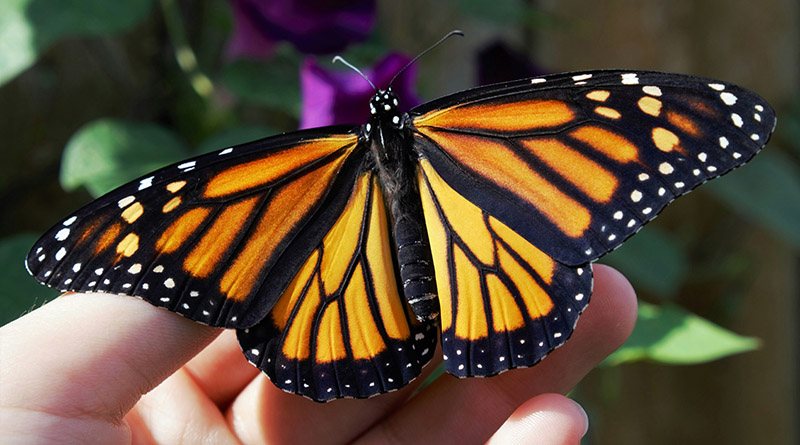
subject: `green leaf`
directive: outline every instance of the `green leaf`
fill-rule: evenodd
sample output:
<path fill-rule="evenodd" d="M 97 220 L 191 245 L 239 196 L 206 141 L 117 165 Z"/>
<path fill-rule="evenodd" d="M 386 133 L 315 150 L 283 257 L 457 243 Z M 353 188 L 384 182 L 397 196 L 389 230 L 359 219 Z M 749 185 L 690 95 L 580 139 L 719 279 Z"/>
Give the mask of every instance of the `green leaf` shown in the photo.
<path fill-rule="evenodd" d="M 670 364 L 693 364 L 706 362 L 757 349 L 759 343 L 757 339 L 738 335 L 694 314 L 672 305 L 657 306 L 640 302 L 637 324 L 631 336 L 623 346 L 604 361 L 605 365 L 617 365 L 622 363 L 643 360 L 650 360 Z"/>
<path fill-rule="evenodd" d="M 53 0 L 1 0 L 0 5 L 0 85 L 5 83 L 32 65 L 43 51 L 56 41 L 65 37 L 86 36 L 98 36 L 127 30 L 142 20 L 152 8 L 152 0 L 117 0 L 112 2 L 105 0 L 87 0 L 75 1 Z"/>
<path fill-rule="evenodd" d="M 649 227 L 632 237 L 621 247 L 603 258 L 603 262 L 615 267 L 625 274 L 637 287 L 652 293 L 657 296 L 666 299 L 673 297 L 684 282 L 687 276 L 687 256 L 684 248 L 678 240 L 655 227 Z"/>
<path fill-rule="evenodd" d="M 242 125 L 227 128 L 216 133 L 199 144 L 195 153 L 206 153 L 249 142 L 264 138 L 278 133 L 278 131 L 270 127 L 259 125 Z"/>
<path fill-rule="evenodd" d="M 711 183 L 707 190 L 734 209 L 766 227 L 792 244 L 796 249 L 800 249 L 800 169 L 789 157 L 771 148 L 759 155 L 748 165 L 731 173 L 722 181 Z"/>
<path fill-rule="evenodd" d="M 226 66 L 223 72 L 223 82 L 230 90 L 244 101 L 281 110 L 295 117 L 299 116 L 300 110 L 300 94 L 299 71 L 300 60 L 299 56 L 289 51 L 279 51 L 270 61 L 262 62 L 250 60 L 237 60 Z"/>
<path fill-rule="evenodd" d="M 182 160 L 189 156 L 189 152 L 181 140 L 173 132 L 154 124 L 133 122 L 109 119 L 102 119 L 87 124 L 77 131 L 68 142 L 64 150 L 61 168 L 61 183 L 65 190 L 72 190 L 85 185 L 93 196 L 99 196 L 118 186 L 166 165 Z"/>
<path fill-rule="evenodd" d="M 25 233 L 0 239 L 0 288 L 3 292 L 0 296 L 0 325 L 3 325 L 17 318 L 33 308 L 59 295 L 58 291 L 41 285 L 27 273 L 23 262 L 27 254 L 38 238 L 38 235 Z"/>

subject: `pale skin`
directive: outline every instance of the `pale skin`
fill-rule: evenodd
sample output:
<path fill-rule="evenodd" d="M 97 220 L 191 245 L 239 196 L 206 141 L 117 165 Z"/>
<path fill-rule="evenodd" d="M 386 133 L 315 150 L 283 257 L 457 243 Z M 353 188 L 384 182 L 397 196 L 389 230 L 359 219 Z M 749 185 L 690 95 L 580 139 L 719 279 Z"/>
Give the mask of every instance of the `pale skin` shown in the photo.
<path fill-rule="evenodd" d="M 619 347 L 630 334 L 637 314 L 634 290 L 620 273 L 601 265 L 595 266 L 595 292 L 571 339 L 534 368 L 510 371 L 492 378 L 460 380 L 445 374 L 409 400 L 410 396 L 441 361 L 440 357 L 427 366 L 422 376 L 400 391 L 364 400 L 337 400 L 323 405 L 276 389 L 267 377 L 244 361 L 233 332 L 204 326 L 135 298 L 101 294 L 67 294 L 0 329 L 0 441 L 7 443 L 376 443 L 521 443 L 577 444 L 588 428 L 588 419 L 578 404 L 563 396 L 605 357 Z"/>

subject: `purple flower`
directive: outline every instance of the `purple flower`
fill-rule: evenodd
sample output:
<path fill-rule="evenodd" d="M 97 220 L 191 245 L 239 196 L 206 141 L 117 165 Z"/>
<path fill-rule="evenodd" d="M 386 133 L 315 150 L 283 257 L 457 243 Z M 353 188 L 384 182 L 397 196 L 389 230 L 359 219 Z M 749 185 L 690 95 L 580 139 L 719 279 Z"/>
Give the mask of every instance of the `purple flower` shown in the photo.
<path fill-rule="evenodd" d="M 503 42 L 498 41 L 482 49 L 478 54 L 478 77 L 480 85 L 485 85 L 531 77 L 540 76 L 548 73 L 547 71 L 538 66 L 528 57 Z"/>
<path fill-rule="evenodd" d="M 290 41 L 299 51 L 310 54 L 328 54 L 340 51 L 352 43 L 364 40 L 375 25 L 375 0 L 369 0 L 231 0 L 235 22 L 235 31 L 228 48 L 228 54 L 233 57 L 248 56 L 258 58 L 268 56 L 277 41 Z"/>
<path fill-rule="evenodd" d="M 363 124 L 369 119 L 369 100 L 374 93 L 372 87 L 359 75 L 348 68 L 332 71 L 324 69 L 313 58 L 307 58 L 302 65 L 301 72 L 302 114 L 299 128 L 307 128 L 338 124 Z M 386 88 L 392 77 L 409 62 L 411 58 L 392 52 L 370 69 L 363 70 L 364 74 L 379 88 Z M 415 92 L 416 70 L 413 64 L 397 78 L 392 86 L 401 101 L 400 110 L 405 111 L 419 104 L 420 100 Z"/>

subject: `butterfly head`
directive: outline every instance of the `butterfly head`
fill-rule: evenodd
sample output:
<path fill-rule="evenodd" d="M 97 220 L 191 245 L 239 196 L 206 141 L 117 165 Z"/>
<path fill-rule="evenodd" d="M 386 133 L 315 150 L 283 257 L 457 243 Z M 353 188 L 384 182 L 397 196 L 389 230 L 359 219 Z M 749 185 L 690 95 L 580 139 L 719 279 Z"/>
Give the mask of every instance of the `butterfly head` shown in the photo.
<path fill-rule="evenodd" d="M 369 121 L 375 122 L 381 125 L 387 125 L 399 129 L 403 127 L 403 120 L 398 108 L 399 101 L 397 96 L 393 91 L 391 87 L 384 90 L 377 90 L 371 99 L 369 104 L 371 117 Z"/>

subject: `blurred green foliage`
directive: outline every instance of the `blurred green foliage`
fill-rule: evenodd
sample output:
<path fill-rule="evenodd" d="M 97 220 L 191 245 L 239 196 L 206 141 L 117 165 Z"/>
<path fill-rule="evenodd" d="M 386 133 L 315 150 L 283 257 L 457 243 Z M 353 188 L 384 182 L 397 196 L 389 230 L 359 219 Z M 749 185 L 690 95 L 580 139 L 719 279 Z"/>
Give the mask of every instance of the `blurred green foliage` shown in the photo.
<path fill-rule="evenodd" d="M 76 131 L 64 148 L 60 179 L 65 191 L 85 187 L 94 197 L 154 169 L 194 154 L 211 151 L 291 129 L 286 123 L 295 123 L 301 111 L 298 69 L 303 56 L 288 46 L 280 46 L 271 61 L 241 60 L 226 62 L 221 51 L 208 44 L 201 45 L 208 51 L 195 56 L 179 11 L 173 2 L 163 1 L 162 8 L 164 34 L 170 37 L 179 77 L 164 76 L 179 92 L 175 125 L 105 118 L 89 122 Z M 79 36 L 105 36 L 125 32 L 153 15 L 152 0 L 135 0 L 66 2 L 57 0 L 7 0 L 0 3 L 0 87 L 34 64 L 46 49 L 63 38 Z M 674 305 L 641 304 L 638 325 L 627 344 L 605 362 L 611 365 L 643 359 L 668 363 L 698 363 L 754 349 L 759 344 L 755 339 L 739 336 Z M 708 188 L 716 199 L 800 249 L 800 175 L 795 161 L 770 146 L 769 153 L 762 154 L 750 165 Z M 668 232 L 649 227 L 606 259 L 627 274 L 637 288 L 663 301 L 672 300 L 693 276 L 688 264 L 687 246 Z M 22 262 L 36 236 L 24 233 L 0 240 L 0 282 L 3 288 L 1 324 L 57 294 L 40 286 L 25 273 Z M 512 15 L 489 7 L 478 1 L 464 0 L 459 3 L 474 18 L 498 22 L 514 16 L 524 27 L 558 22 L 520 4 Z M 788 136 L 784 140 L 793 141 L 792 149 L 800 154 L 800 100 L 790 115 L 785 117 Z M 347 51 L 357 59 L 366 55 L 379 55 L 389 49 L 377 38 Z M 275 127 L 249 124 L 243 115 L 273 115 Z M 203 72 L 203 62 L 221 68 L 208 76 Z"/>
<path fill-rule="evenodd" d="M 12 321 L 27 312 L 57 296 L 60 292 L 40 285 L 28 275 L 24 265 L 24 259 L 33 244 L 39 236 L 32 233 L 24 233 L 0 239 L 0 288 L 3 292 L 0 296 L 0 326 Z"/>
<path fill-rule="evenodd" d="M 66 1 L 60 0 L 3 0 L 0 4 L 0 85 L 8 81 L 35 63 L 38 57 L 52 44 L 60 39 L 78 36 L 100 36 L 125 31 L 139 23 L 149 12 L 153 4 L 153 0 L 119 0 L 112 2 L 101 0 Z"/>

